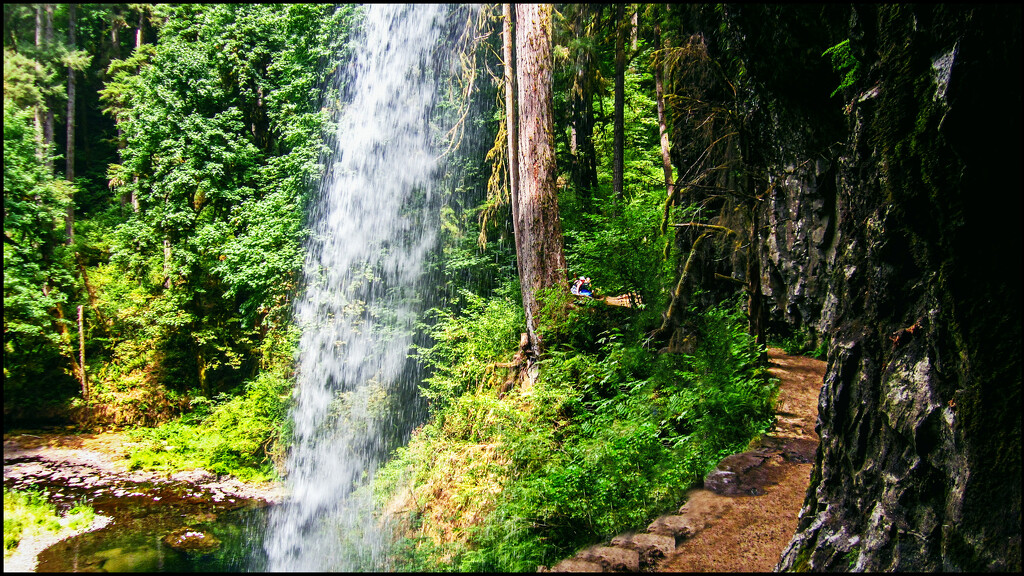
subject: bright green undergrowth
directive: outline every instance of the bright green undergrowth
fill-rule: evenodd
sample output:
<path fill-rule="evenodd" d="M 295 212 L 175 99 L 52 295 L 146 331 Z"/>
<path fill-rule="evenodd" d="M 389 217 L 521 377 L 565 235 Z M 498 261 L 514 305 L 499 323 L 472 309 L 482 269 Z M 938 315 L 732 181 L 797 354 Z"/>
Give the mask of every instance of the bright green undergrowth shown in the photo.
<path fill-rule="evenodd" d="M 827 359 L 828 345 L 827 336 L 822 335 L 815 338 L 813 334 L 808 330 L 801 327 L 794 331 L 789 336 L 770 341 L 770 344 L 783 349 L 786 354 L 793 355 L 805 355 L 816 359 L 823 360 Z"/>
<path fill-rule="evenodd" d="M 433 403 L 431 418 L 377 475 L 380 499 L 405 512 L 395 566 L 405 570 L 534 571 L 538 565 L 552 564 L 583 546 L 631 529 L 641 528 L 660 513 L 679 507 L 685 490 L 696 484 L 722 457 L 745 448 L 751 439 L 770 427 L 777 384 L 757 362 L 759 349 L 745 330 L 746 322 L 738 307 L 724 306 L 695 313 L 699 344 L 692 355 L 658 354 L 643 347 L 640 335 L 621 330 L 623 310 L 587 305 L 571 308 L 559 327 L 546 324 L 552 348 L 542 362 L 538 382 L 500 392 L 508 371 L 494 364 L 509 362 L 517 344 L 522 311 L 510 298 L 473 299 L 463 315 L 444 315 L 432 330 L 436 344 L 422 355 L 436 369 L 423 390 Z M 581 338 L 580 330 L 595 335 Z"/>
<path fill-rule="evenodd" d="M 92 525 L 95 518 L 94 509 L 83 503 L 79 503 L 62 515 L 57 512 L 56 507 L 45 498 L 40 492 L 31 490 L 17 491 L 4 488 L 3 492 L 4 512 L 4 554 L 5 558 L 13 554 L 24 537 L 32 535 L 40 535 L 59 532 L 64 525 L 76 530 Z"/>
<path fill-rule="evenodd" d="M 261 481 L 278 479 L 275 464 L 280 461 L 288 401 L 292 384 L 286 377 L 267 371 L 245 384 L 244 393 L 236 395 L 222 394 L 213 399 L 198 397 L 192 401 L 192 412 L 156 428 L 139 428 L 130 432 L 130 437 L 139 444 L 130 454 L 128 468 L 172 471 L 202 468 L 217 474 L 228 474 L 245 481 Z"/>

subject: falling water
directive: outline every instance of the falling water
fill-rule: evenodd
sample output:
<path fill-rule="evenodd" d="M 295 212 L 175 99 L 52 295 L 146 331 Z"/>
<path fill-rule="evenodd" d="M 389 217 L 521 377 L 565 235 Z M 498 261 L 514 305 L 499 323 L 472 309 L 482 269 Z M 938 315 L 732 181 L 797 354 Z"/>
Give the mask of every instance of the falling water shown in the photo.
<path fill-rule="evenodd" d="M 305 292 L 295 311 L 303 331 L 299 350 L 292 444 L 287 463 L 290 499 L 272 512 L 264 544 L 269 571 L 386 570 L 387 524 L 375 511 L 370 487 L 376 470 L 396 433 L 408 419 L 409 391 L 417 388 L 408 366 L 414 322 L 421 307 L 425 258 L 435 244 L 436 230 L 438 132 L 436 102 L 441 88 L 438 75 L 446 6 L 427 4 L 410 6 L 373 4 L 366 7 L 359 46 L 337 80 L 347 95 L 335 140 L 335 160 L 316 206 L 305 268 Z"/>

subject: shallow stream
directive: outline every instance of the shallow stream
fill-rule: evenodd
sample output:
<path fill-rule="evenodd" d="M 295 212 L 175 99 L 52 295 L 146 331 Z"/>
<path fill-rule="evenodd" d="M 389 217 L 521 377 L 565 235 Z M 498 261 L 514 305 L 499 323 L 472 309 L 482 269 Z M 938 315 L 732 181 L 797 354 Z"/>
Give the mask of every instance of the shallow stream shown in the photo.
<path fill-rule="evenodd" d="M 211 487 L 178 480 L 157 478 L 141 482 L 102 472 L 81 470 L 73 464 L 60 466 L 36 456 L 5 459 L 5 488 L 21 490 L 30 488 L 44 492 L 62 513 L 80 501 L 91 505 L 97 514 L 113 518 L 106 527 L 61 541 L 40 553 L 36 570 L 42 572 L 226 572 L 259 571 L 266 561 L 261 546 L 268 504 L 265 500 L 240 497 Z"/>

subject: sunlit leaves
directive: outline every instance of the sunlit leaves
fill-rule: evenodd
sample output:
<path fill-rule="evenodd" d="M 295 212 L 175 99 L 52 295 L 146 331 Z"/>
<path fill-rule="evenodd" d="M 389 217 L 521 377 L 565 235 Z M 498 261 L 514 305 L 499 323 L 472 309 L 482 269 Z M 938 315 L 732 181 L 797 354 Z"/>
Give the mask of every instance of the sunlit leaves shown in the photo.
<path fill-rule="evenodd" d="M 193 320 L 185 329 L 198 352 L 199 370 L 236 370 L 261 348 L 253 330 L 259 328 L 285 329 L 287 295 L 295 289 L 301 264 L 305 202 L 320 176 L 328 118 L 321 110 L 321 91 L 343 55 L 352 8 L 321 5 L 189 5 L 173 7 L 155 45 L 145 46 L 123 61 L 113 61 L 109 71 L 114 78 L 102 95 L 124 136 L 121 163 L 108 173 L 120 196 L 133 192 L 140 206 L 118 229 L 111 260 L 174 304 L 168 318 L 180 318 L 183 311 Z"/>

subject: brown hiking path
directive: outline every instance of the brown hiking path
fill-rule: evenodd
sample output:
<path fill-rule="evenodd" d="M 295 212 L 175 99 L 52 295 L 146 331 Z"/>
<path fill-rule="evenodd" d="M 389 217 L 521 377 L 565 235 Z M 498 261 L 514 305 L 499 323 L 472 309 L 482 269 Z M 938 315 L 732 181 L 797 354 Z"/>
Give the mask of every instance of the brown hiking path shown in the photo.
<path fill-rule="evenodd" d="M 661 572 L 760 572 L 772 571 L 797 528 L 797 518 L 803 503 L 813 465 L 813 457 L 819 440 L 815 430 L 819 395 L 826 366 L 825 362 L 806 357 L 786 355 L 781 349 L 769 349 L 770 373 L 781 380 L 776 410 L 777 418 L 776 429 L 761 442 L 765 445 L 781 443 L 795 446 L 802 444 L 803 458 L 782 458 L 775 461 L 778 483 L 763 486 L 763 494 L 756 496 L 728 496 L 705 489 L 692 493 L 687 506 L 692 507 L 700 502 L 720 510 L 709 517 L 710 526 L 679 544 L 655 569 Z"/>
<path fill-rule="evenodd" d="M 770 373 L 780 379 L 775 429 L 753 442 L 746 452 L 727 457 L 705 478 L 704 487 L 689 491 L 686 502 L 676 514 L 659 517 L 642 533 L 623 534 L 602 545 L 592 546 L 555 565 L 550 571 L 570 572 L 631 571 L 680 572 L 772 572 L 797 527 L 797 520 L 809 482 L 818 439 L 815 429 L 818 401 L 826 364 L 811 358 L 787 355 L 781 349 L 769 348 Z"/>

